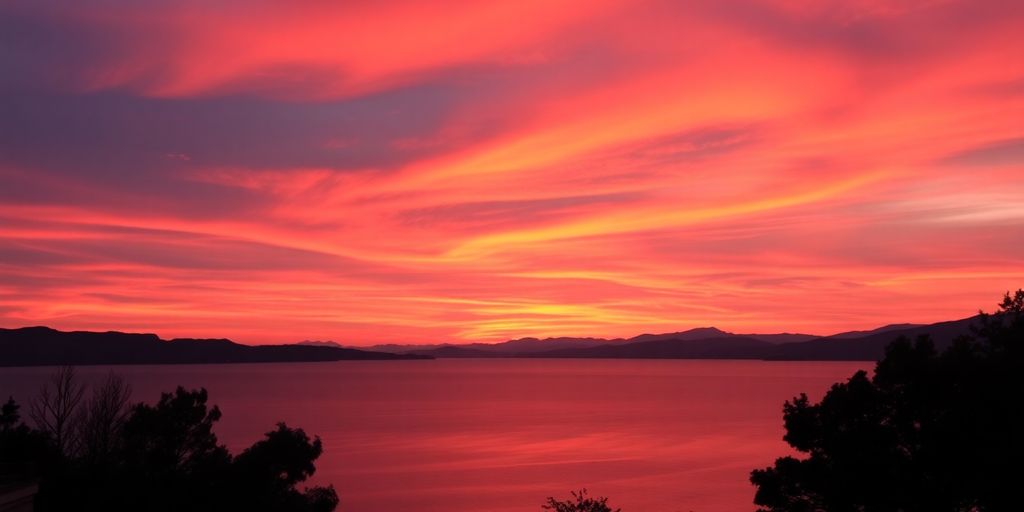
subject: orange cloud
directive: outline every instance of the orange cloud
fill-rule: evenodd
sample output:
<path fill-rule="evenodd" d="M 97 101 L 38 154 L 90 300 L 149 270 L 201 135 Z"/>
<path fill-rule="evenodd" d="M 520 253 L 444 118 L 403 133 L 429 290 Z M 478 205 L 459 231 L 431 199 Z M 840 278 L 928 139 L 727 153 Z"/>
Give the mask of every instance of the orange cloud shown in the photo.
<path fill-rule="evenodd" d="M 0 35 L 11 50 L 0 57 L 0 134 L 0 325 L 156 331 L 165 336 L 228 336 L 253 343 L 331 338 L 344 343 L 474 341 L 553 335 L 619 336 L 712 324 L 730 330 L 827 332 L 968 316 L 1024 281 L 1024 177 L 1024 73 L 1013 64 L 1024 49 L 1024 8 L 965 2 L 855 2 L 829 9 L 812 2 L 750 0 L 726 9 L 716 2 L 402 2 L 374 5 L 265 2 L 211 6 L 199 1 L 141 6 L 53 8 L 46 2 L 15 2 L 0 8 Z"/>

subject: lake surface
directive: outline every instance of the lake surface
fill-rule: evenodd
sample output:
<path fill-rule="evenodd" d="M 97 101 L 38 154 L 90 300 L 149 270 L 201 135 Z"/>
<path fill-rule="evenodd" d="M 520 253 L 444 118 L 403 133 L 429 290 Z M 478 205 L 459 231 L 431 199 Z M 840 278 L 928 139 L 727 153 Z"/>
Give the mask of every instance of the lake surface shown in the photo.
<path fill-rule="evenodd" d="M 94 382 L 112 370 L 125 376 L 133 386 L 133 400 L 151 402 L 177 385 L 208 388 L 211 400 L 225 413 L 215 432 L 236 453 L 282 421 L 320 436 L 325 446 L 314 482 L 334 484 L 340 496 L 342 512 L 443 511 L 539 511 L 545 496 L 567 497 L 570 490 L 585 487 L 625 512 L 690 511 L 701 512 L 752 511 L 753 488 L 748 482 L 749 470 L 767 466 L 790 451 L 782 440 L 782 402 L 803 391 L 818 400 L 830 385 L 874 364 L 863 362 L 799 362 L 648 360 L 451 359 L 426 361 L 351 361 L 324 363 L 152 366 L 79 367 L 84 382 Z M 0 368 L 0 393 L 26 404 L 53 368 Z"/>

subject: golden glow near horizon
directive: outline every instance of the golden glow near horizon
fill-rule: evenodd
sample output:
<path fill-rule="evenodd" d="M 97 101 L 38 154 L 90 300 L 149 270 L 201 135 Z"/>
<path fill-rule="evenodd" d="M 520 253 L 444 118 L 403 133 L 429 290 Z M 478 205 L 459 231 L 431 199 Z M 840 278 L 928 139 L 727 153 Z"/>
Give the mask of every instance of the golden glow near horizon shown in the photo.
<path fill-rule="evenodd" d="M 857 1 L 838 4 L 782 0 L 663 2 L 396 2 L 350 5 L 315 2 L 63 4 L 15 0 L 0 8 L 0 325 L 159 332 L 162 336 L 224 336 L 255 344 L 325 338 L 356 345 L 386 342 L 493 341 L 523 336 L 621 336 L 710 325 L 739 332 L 799 331 L 817 333 L 965 317 L 1024 284 L 1024 39 L 1024 3 L 997 1 Z"/>

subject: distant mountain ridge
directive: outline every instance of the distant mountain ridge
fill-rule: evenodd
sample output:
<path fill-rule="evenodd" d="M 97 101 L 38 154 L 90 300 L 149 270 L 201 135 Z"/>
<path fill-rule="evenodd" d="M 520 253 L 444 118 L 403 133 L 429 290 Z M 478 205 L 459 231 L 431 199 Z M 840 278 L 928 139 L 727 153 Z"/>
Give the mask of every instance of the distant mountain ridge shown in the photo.
<path fill-rule="evenodd" d="M 755 334 L 735 334 L 712 327 L 703 327 L 677 332 L 657 334 L 643 334 L 629 338 L 583 338 L 561 337 L 540 339 L 529 337 L 491 344 L 483 343 L 416 345 L 378 345 L 369 348 L 391 352 L 432 356 L 439 358 L 499 358 L 503 357 L 544 358 L 681 358 L 706 359 L 821 360 L 876 360 L 881 358 L 887 345 L 900 336 L 912 338 L 925 334 L 930 335 L 940 349 L 949 345 L 956 336 L 969 334 L 971 325 L 978 317 L 971 317 L 959 320 L 926 325 L 912 324 L 892 324 L 870 330 L 844 332 L 828 336 L 820 336 L 797 333 Z"/>
<path fill-rule="evenodd" d="M 591 347 L 580 349 L 557 350 L 531 354 L 534 357 L 579 358 L 616 358 L 639 359 L 762 359 L 766 353 L 773 345 L 768 342 L 747 337 L 734 336 L 700 339 L 688 339 L 668 338 L 648 339 L 631 343 Z"/>
<path fill-rule="evenodd" d="M 531 337 L 519 338 L 497 343 L 439 344 L 411 345 L 388 344 L 366 347 L 367 349 L 397 353 L 411 353 L 428 354 L 444 349 L 441 353 L 456 354 L 466 357 L 473 352 L 481 357 L 506 357 L 510 355 L 521 355 L 567 349 L 578 349 L 610 345 L 629 344 L 641 342 L 667 339 L 686 340 L 703 340 L 717 338 L 742 337 L 755 339 L 774 344 L 802 341 L 821 338 L 815 335 L 786 333 L 772 334 L 737 334 L 726 332 L 714 327 L 701 327 L 678 332 L 655 334 L 643 334 L 628 338 L 560 337 L 539 338 Z M 448 347 L 458 347 L 458 351 L 449 350 Z"/>
<path fill-rule="evenodd" d="M 765 359 L 780 360 L 878 360 L 884 355 L 885 349 L 892 341 L 901 336 L 912 340 L 923 335 L 929 336 L 939 351 L 949 347 L 958 336 L 971 334 L 971 326 L 977 323 L 979 316 L 973 316 L 968 318 L 925 325 L 905 324 L 911 327 L 889 329 L 885 327 L 870 331 L 866 331 L 866 335 L 859 337 L 847 337 L 848 333 L 821 338 L 805 342 L 780 345 Z"/>
<path fill-rule="evenodd" d="M 408 345 L 391 344 L 357 348 L 343 346 L 333 341 L 304 341 L 289 345 L 248 346 L 223 339 L 181 339 L 163 340 L 154 334 L 79 331 L 64 332 L 44 327 L 0 329 L 0 366 L 119 364 L 185 364 L 263 362 L 290 362 L 451 358 L 610 358 L 812 360 L 877 360 L 882 357 L 886 346 L 901 335 L 912 339 L 922 335 L 930 335 L 939 350 L 949 346 L 957 336 L 969 334 L 971 325 L 977 320 L 977 316 L 925 325 L 911 324 L 893 324 L 866 331 L 851 331 L 828 336 L 818 336 L 795 333 L 763 334 L 735 334 L 712 327 L 703 327 L 677 332 L 608 339 L 588 337 L 521 338 L 499 343 Z"/>
<path fill-rule="evenodd" d="M 98 365 L 141 364 L 197 364 L 275 362 L 314 362 L 348 360 L 393 360 L 430 358 L 422 355 L 382 353 L 356 349 L 325 346 L 279 345 L 252 346 L 239 344 L 227 339 L 181 339 L 163 340 L 154 334 L 79 331 L 65 332 L 45 327 L 27 327 L 16 329 L 0 329 L 0 366 Z"/>
<path fill-rule="evenodd" d="M 916 324 L 904 323 L 902 324 L 890 324 L 872 330 L 856 331 L 851 331 L 825 336 L 825 338 L 836 339 L 844 339 L 859 338 L 877 334 L 914 328 L 924 326 L 920 324 Z"/>
<path fill-rule="evenodd" d="M 347 348 L 342 345 L 333 341 L 325 341 L 309 340 L 305 340 L 294 344 L 296 345 L 305 346 L 319 346 L 324 347 Z"/>

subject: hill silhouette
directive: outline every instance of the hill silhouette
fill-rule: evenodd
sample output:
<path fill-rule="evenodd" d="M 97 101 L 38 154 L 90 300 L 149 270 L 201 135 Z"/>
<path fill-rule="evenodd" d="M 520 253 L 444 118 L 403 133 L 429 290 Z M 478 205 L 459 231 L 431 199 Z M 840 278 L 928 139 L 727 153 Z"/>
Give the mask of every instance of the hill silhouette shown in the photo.
<path fill-rule="evenodd" d="M 745 337 L 718 337 L 705 339 L 678 339 L 674 338 L 635 342 L 626 344 L 602 346 L 579 349 L 559 350 L 530 354 L 535 357 L 572 358 L 635 358 L 658 359 L 762 359 L 774 345 L 768 342 Z"/>
<path fill-rule="evenodd" d="M 344 346 L 336 342 L 332 341 L 325 341 L 309 340 L 296 343 L 296 345 L 309 346 L 323 346 L 339 348 L 345 348 Z"/>
<path fill-rule="evenodd" d="M 397 353 L 408 353 L 429 354 L 438 357 L 453 357 L 449 353 L 457 357 L 469 357 L 468 354 L 478 354 L 472 357 L 517 357 L 522 355 L 559 349 L 585 348 L 610 344 L 625 343 L 629 340 L 620 338 L 610 339 L 587 337 L 583 338 L 571 337 L 555 337 L 542 339 L 531 337 L 524 337 L 497 343 L 479 343 L 457 344 L 448 343 L 438 344 L 385 344 L 366 347 L 370 350 Z M 460 350 L 450 350 L 449 347 L 455 347 Z"/>
<path fill-rule="evenodd" d="M 860 338 L 876 334 L 924 326 L 920 324 L 900 323 L 902 324 L 890 324 L 870 330 L 855 331 L 851 331 L 834 334 L 825 337 L 835 339 L 839 339 Z"/>
<path fill-rule="evenodd" d="M 775 360 L 878 360 L 884 356 L 886 347 L 896 338 L 902 336 L 912 339 L 925 335 L 930 337 L 938 350 L 943 350 L 951 345 L 958 336 L 969 334 L 971 325 L 978 322 L 979 316 L 958 320 L 910 327 L 868 331 L 867 335 L 860 337 L 848 337 L 850 333 L 822 338 L 804 342 L 780 345 L 774 348 L 765 358 Z"/>
<path fill-rule="evenodd" d="M 714 327 L 701 327 L 679 332 L 656 334 L 643 334 L 627 339 L 625 343 L 632 343 L 671 339 L 682 340 L 697 340 L 704 339 L 721 338 L 734 336 L 732 333 L 726 332 Z"/>
<path fill-rule="evenodd" d="M 377 360 L 424 359 L 430 356 L 408 354 L 394 354 L 325 346 L 278 345 L 254 346 L 239 344 L 227 339 L 182 339 L 162 340 L 157 335 L 115 332 L 60 331 L 45 327 L 27 327 L 18 329 L 0 329 L 0 366 L 98 365 L 137 364 L 203 364 L 226 363 L 306 362 L 349 360 Z"/>
<path fill-rule="evenodd" d="M 512 355 L 503 353 L 456 345 L 446 345 L 427 350 L 406 352 L 406 354 L 412 354 L 428 356 L 438 358 L 487 358 L 512 357 Z"/>
<path fill-rule="evenodd" d="M 529 357 L 558 350 L 565 351 L 660 340 L 682 340 L 687 341 L 717 338 L 750 338 L 768 342 L 773 344 L 818 339 L 816 335 L 783 333 L 777 334 L 737 334 L 726 332 L 714 327 L 701 327 L 678 332 L 654 334 L 642 334 L 630 338 L 554 337 L 544 338 L 526 337 L 495 343 L 406 345 L 395 344 L 375 345 L 367 348 L 374 350 L 398 353 L 410 353 L 430 355 L 437 357 Z"/>
<path fill-rule="evenodd" d="M 920 335 L 930 335 L 940 350 L 951 344 L 955 337 L 969 333 L 969 327 L 978 317 L 926 325 L 910 324 L 891 324 L 873 330 L 844 332 L 829 336 L 819 336 L 796 333 L 754 334 L 736 334 L 712 327 L 704 327 L 677 332 L 657 334 L 643 334 L 629 338 L 616 339 L 559 337 L 542 339 L 534 338 L 521 338 L 493 344 L 484 343 L 417 345 L 379 345 L 369 348 L 400 353 L 432 356 L 438 358 L 496 358 L 500 357 L 525 358 L 673 358 L 708 359 L 821 360 L 854 360 L 875 361 L 883 356 L 886 345 L 898 336 L 916 337 Z"/>
<path fill-rule="evenodd" d="M 875 361 L 882 357 L 889 342 L 897 336 L 912 338 L 929 335 L 939 350 L 949 346 L 957 336 L 967 334 L 977 317 L 926 325 L 893 324 L 866 331 L 853 331 L 824 336 L 793 333 L 763 334 L 734 334 L 711 326 L 676 332 L 609 339 L 588 337 L 520 338 L 500 343 L 409 345 L 388 344 L 362 348 L 345 347 L 334 342 L 306 341 L 288 345 L 248 346 L 225 339 L 161 339 L 155 334 L 80 331 L 64 332 L 45 327 L 29 327 L 17 329 L 0 329 L 0 366 L 127 364 L 180 364 L 335 361 L 340 360 L 380 360 L 446 358 L 642 358 L 805 360 L 854 360 Z"/>

